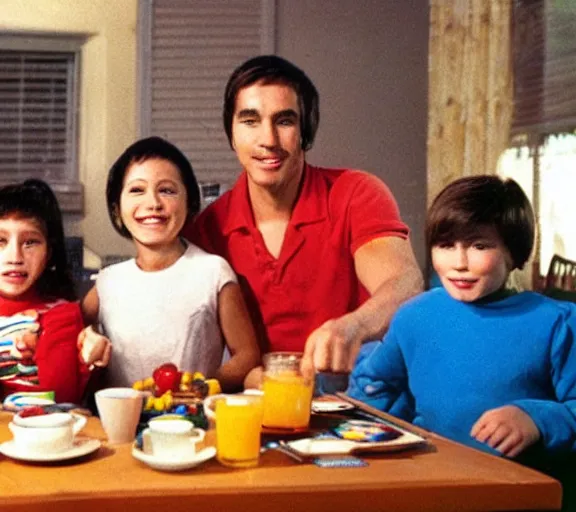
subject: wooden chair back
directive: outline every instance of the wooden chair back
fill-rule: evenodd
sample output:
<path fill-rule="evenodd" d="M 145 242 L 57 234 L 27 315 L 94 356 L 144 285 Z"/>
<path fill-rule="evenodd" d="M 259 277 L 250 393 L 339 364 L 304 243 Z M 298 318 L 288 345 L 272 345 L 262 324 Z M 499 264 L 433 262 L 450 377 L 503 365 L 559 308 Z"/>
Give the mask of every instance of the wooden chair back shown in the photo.
<path fill-rule="evenodd" d="M 546 277 L 545 288 L 550 289 L 554 288 L 569 291 L 576 291 L 576 262 L 565 258 L 558 255 L 554 255 L 550 263 Z"/>

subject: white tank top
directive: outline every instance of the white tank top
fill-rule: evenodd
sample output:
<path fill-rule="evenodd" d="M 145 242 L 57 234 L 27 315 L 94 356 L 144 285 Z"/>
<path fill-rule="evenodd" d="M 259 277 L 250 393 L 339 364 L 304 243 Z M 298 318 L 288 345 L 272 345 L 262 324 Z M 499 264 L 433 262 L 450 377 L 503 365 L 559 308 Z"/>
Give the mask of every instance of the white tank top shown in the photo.
<path fill-rule="evenodd" d="M 107 386 L 131 386 L 135 381 L 151 376 L 154 369 L 162 363 L 171 362 L 177 365 L 180 370 L 199 371 L 208 377 L 212 377 L 222 362 L 224 342 L 218 322 L 218 295 L 223 286 L 231 282 L 237 282 L 236 276 L 228 263 L 221 257 L 209 254 L 189 243 L 186 251 L 173 265 L 163 270 L 152 272 L 142 271 L 133 259 L 105 268 L 99 273 L 96 283 L 99 300 L 99 319 L 102 331 L 112 341 L 112 355 L 108 370 Z"/>

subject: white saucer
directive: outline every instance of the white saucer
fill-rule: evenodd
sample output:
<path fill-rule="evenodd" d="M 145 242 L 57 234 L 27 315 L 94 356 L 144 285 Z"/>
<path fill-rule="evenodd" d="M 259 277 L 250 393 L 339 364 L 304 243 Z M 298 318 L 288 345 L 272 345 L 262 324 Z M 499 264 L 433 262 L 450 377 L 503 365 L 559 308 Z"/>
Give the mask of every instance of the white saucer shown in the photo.
<path fill-rule="evenodd" d="M 0 452 L 6 456 L 18 460 L 34 462 L 46 462 L 61 461 L 76 458 L 93 452 L 100 448 L 101 443 L 98 439 L 84 438 L 79 438 L 75 440 L 73 447 L 66 451 L 55 453 L 36 453 L 22 452 L 16 445 L 13 440 L 0 444 Z"/>
<path fill-rule="evenodd" d="M 143 451 L 137 447 L 133 445 L 132 452 L 133 457 L 142 462 L 143 462 L 154 469 L 162 471 L 183 471 L 194 467 L 214 457 L 216 453 L 216 447 L 207 447 L 196 453 L 194 457 L 186 460 L 177 461 L 161 459 Z"/>
<path fill-rule="evenodd" d="M 352 409 L 356 406 L 350 403 L 345 401 L 327 400 L 313 400 L 311 408 L 313 412 L 318 413 L 329 413 L 343 411 Z"/>

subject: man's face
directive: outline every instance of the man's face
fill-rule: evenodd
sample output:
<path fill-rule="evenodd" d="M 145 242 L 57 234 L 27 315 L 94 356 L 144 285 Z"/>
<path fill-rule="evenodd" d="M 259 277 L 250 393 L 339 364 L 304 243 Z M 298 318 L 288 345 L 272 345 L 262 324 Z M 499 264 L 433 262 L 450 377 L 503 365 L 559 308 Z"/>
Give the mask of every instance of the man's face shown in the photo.
<path fill-rule="evenodd" d="M 240 162 L 247 173 L 250 188 L 257 187 L 263 188 L 277 196 L 282 194 L 285 189 L 291 190 L 293 186 L 297 187 L 303 172 L 304 153 L 301 147 L 300 119 L 301 113 L 299 108 L 297 95 L 293 88 L 284 84 L 263 84 L 258 82 L 240 90 L 237 96 L 232 125 L 232 138 L 233 146 Z"/>

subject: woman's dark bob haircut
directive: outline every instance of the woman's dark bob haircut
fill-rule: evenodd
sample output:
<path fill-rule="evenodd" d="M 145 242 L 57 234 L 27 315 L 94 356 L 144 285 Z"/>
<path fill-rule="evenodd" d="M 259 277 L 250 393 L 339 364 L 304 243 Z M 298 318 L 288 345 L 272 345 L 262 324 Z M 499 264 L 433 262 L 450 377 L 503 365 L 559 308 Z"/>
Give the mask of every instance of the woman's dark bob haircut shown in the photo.
<path fill-rule="evenodd" d="M 150 137 L 139 140 L 128 147 L 112 166 L 108 174 L 106 193 L 108 212 L 112 223 L 117 232 L 125 238 L 132 239 L 131 235 L 121 220 L 120 211 L 120 198 L 126 173 L 131 165 L 135 163 L 141 163 L 150 159 L 161 159 L 169 161 L 178 169 L 187 193 L 187 209 L 189 218 L 198 213 L 200 206 L 200 194 L 198 184 L 191 165 L 185 155 L 175 146 L 169 142 L 159 137 Z"/>
<path fill-rule="evenodd" d="M 70 301 L 77 300 L 73 282 L 68 265 L 61 211 L 56 196 L 48 184 L 41 180 L 35 179 L 29 179 L 20 184 L 8 185 L 0 188 L 0 218 L 12 217 L 22 219 L 33 219 L 40 224 L 47 241 L 48 259 L 44 270 L 34 285 L 34 289 L 43 300 L 65 299 Z"/>
<path fill-rule="evenodd" d="M 225 89 L 223 116 L 224 127 L 231 147 L 233 148 L 232 124 L 235 111 L 237 97 L 240 90 L 253 84 L 259 82 L 265 85 L 272 84 L 284 84 L 290 86 L 297 94 L 300 112 L 301 148 L 306 151 L 312 148 L 319 121 L 319 95 L 313 83 L 303 71 L 288 61 L 275 55 L 263 55 L 252 58 L 240 65 L 231 75 Z"/>
<path fill-rule="evenodd" d="M 535 235 L 535 222 L 533 210 L 529 200 L 519 185 L 513 180 L 490 175 L 481 175 L 457 179 L 440 192 L 429 209 L 426 226 L 426 241 L 428 250 L 442 243 L 453 243 L 457 241 L 474 241 L 482 228 L 493 227 L 512 257 L 514 268 L 522 268 L 530 256 L 533 248 Z"/>

